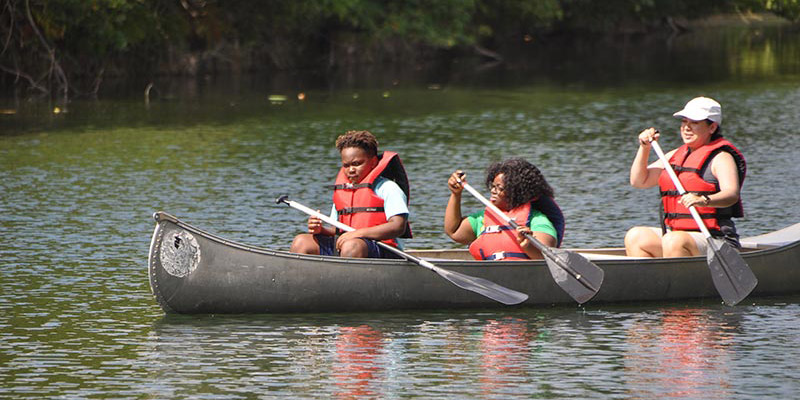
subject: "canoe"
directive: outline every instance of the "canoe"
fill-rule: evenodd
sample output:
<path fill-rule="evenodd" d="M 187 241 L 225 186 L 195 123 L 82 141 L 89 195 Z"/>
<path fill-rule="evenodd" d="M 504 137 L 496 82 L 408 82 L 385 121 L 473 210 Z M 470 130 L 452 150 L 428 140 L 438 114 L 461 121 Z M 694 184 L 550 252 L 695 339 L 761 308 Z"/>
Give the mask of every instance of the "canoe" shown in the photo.
<path fill-rule="evenodd" d="M 422 309 L 491 308 L 509 307 L 473 292 L 461 289 L 429 270 L 403 260 L 359 259 L 305 255 L 242 244 L 209 233 L 190 225 L 167 213 L 154 213 L 156 224 L 149 251 L 149 278 L 152 294 L 166 313 L 282 313 L 376 311 Z M 674 258 L 647 258 L 625 257 L 623 248 L 599 248 L 595 249 L 570 249 L 588 258 L 605 271 L 605 278 L 599 292 L 588 304 L 620 302 L 670 301 L 707 298 L 721 302 L 711 278 L 705 256 Z M 439 267 L 491 281 L 508 288 L 528 294 L 528 300 L 518 306 L 575 305 L 575 301 L 556 284 L 543 260 L 521 261 L 475 261 L 464 248 L 438 250 L 407 250 L 411 254 L 429 261 Z M 749 298 L 800 293 L 800 223 L 766 234 L 742 239 L 742 256 L 759 280 Z"/>

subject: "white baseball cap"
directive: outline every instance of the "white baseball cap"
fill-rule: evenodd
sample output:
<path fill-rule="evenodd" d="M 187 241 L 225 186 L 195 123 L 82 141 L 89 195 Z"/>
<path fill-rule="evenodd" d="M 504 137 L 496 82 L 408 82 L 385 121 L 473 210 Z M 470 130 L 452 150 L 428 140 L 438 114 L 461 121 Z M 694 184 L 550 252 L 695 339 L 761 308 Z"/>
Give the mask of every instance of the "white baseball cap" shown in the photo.
<path fill-rule="evenodd" d="M 673 116 L 680 118 L 686 118 L 694 121 L 711 120 L 721 125 L 722 117 L 721 105 L 716 101 L 710 98 L 704 97 L 696 97 L 688 102 L 683 109 L 673 114 Z"/>

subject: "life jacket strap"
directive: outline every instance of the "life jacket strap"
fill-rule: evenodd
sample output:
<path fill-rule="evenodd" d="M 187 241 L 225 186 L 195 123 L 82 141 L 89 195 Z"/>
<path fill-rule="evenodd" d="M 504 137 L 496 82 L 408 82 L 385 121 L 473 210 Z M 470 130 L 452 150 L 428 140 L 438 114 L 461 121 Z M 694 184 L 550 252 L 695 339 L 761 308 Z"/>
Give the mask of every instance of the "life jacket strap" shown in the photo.
<path fill-rule="evenodd" d="M 344 184 L 325 185 L 325 187 L 330 189 L 337 190 L 350 190 L 362 188 L 373 188 L 373 183 L 362 183 L 356 184 L 346 183 Z"/>
<path fill-rule="evenodd" d="M 671 165 L 676 173 L 685 172 L 693 172 L 699 174 L 701 170 L 697 168 L 692 168 L 679 165 L 671 164 Z"/>
<path fill-rule="evenodd" d="M 693 218 L 692 214 L 688 213 L 665 213 L 665 219 L 691 219 Z M 715 219 L 717 214 L 711 213 L 699 213 L 700 219 Z"/>
<path fill-rule="evenodd" d="M 489 233 L 498 233 L 507 230 L 512 230 L 514 229 L 510 226 L 506 225 L 492 225 L 488 226 L 485 226 L 480 235 L 484 234 Z"/>
<path fill-rule="evenodd" d="M 337 213 L 340 215 L 345 215 L 354 214 L 362 212 L 384 212 L 384 207 L 348 207 L 350 208 L 337 209 Z"/>
<path fill-rule="evenodd" d="M 484 260 L 502 260 L 506 258 L 529 258 L 526 253 L 513 252 L 509 252 L 503 251 L 497 252 L 488 256 L 485 255 L 481 248 L 480 253 Z"/>
<path fill-rule="evenodd" d="M 661 197 L 672 196 L 679 196 L 681 195 L 679 191 L 675 190 L 667 190 L 665 191 L 660 191 L 660 193 Z M 690 193 L 693 193 L 699 195 L 710 195 L 715 193 L 717 192 L 711 191 L 693 191 Z"/>

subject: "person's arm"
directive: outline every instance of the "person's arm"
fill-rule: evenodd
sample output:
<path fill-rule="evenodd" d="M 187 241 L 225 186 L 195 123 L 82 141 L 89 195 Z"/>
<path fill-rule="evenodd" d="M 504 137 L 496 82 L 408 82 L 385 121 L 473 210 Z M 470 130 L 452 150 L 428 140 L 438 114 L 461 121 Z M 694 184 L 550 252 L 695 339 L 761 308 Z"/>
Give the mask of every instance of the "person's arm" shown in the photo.
<path fill-rule="evenodd" d="M 648 128 L 641 132 L 638 138 L 639 146 L 630 170 L 630 185 L 637 188 L 649 188 L 657 185 L 659 177 L 663 169 L 663 163 L 659 160 L 648 165 L 652 140 L 657 140 L 660 135 L 654 128 Z M 673 150 L 666 156 L 668 157 L 675 151 Z"/>
<path fill-rule="evenodd" d="M 530 259 L 542 259 L 543 256 L 540 250 L 533 245 L 527 238 L 524 233 L 530 234 L 541 243 L 549 247 L 557 247 L 557 239 L 551 235 L 543 232 L 531 231 L 530 227 L 520 225 L 517 229 L 517 240 L 520 246 Z"/>
<path fill-rule="evenodd" d="M 553 224 L 546 215 L 537 212 L 531 220 L 529 226 L 519 226 L 517 229 L 517 240 L 520 246 L 530 259 L 541 259 L 543 256 L 538 248 L 535 247 L 527 238 L 524 233 L 530 234 L 541 243 L 549 247 L 557 247 L 557 232 Z"/>
<path fill-rule="evenodd" d="M 718 208 L 722 208 L 730 206 L 734 204 L 739 200 L 740 194 L 740 185 L 737 166 L 733 157 L 730 153 L 722 151 L 713 157 L 710 166 L 712 174 L 719 181 L 720 191 L 705 197 L 692 193 L 686 193 L 681 197 L 680 201 L 685 207 L 696 206 L 705 206 Z"/>
<path fill-rule="evenodd" d="M 363 228 L 341 234 L 337 240 L 337 248 L 340 248 L 342 243 L 350 239 L 357 238 L 364 238 L 371 239 L 376 241 L 394 239 L 402 235 L 405 230 L 407 218 L 408 214 L 394 215 L 385 223 L 371 227 Z"/>
<path fill-rule="evenodd" d="M 460 170 L 454 172 L 448 180 L 448 186 L 451 192 L 445 212 L 444 223 L 444 229 L 446 234 L 455 241 L 462 244 L 469 244 L 477 238 L 468 219 L 462 217 L 461 208 L 461 200 L 463 188 L 459 180 L 466 181 L 466 175 Z"/>

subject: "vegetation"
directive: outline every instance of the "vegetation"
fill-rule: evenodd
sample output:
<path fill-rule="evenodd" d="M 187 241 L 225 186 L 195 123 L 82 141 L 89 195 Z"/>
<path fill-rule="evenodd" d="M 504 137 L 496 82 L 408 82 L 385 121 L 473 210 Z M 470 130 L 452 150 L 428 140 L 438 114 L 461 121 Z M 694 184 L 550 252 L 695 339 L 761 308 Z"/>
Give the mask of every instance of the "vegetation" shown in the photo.
<path fill-rule="evenodd" d="M 426 58 L 440 52 L 473 53 L 500 60 L 511 46 L 522 41 L 536 41 L 556 35 L 617 35 L 681 29 L 680 21 L 723 12 L 771 12 L 796 22 L 800 19 L 800 0 L 607 0 L 235 0 L 0 0 L 0 35 L 2 42 L 0 57 L 0 86 L 24 85 L 34 92 L 66 98 L 71 94 L 96 92 L 105 76 L 149 73 L 188 74 L 277 68 L 282 69 L 321 65 L 334 68 L 364 62 L 405 61 Z M 71 87 L 70 82 L 77 77 L 90 78 L 91 84 L 81 88 Z"/>

